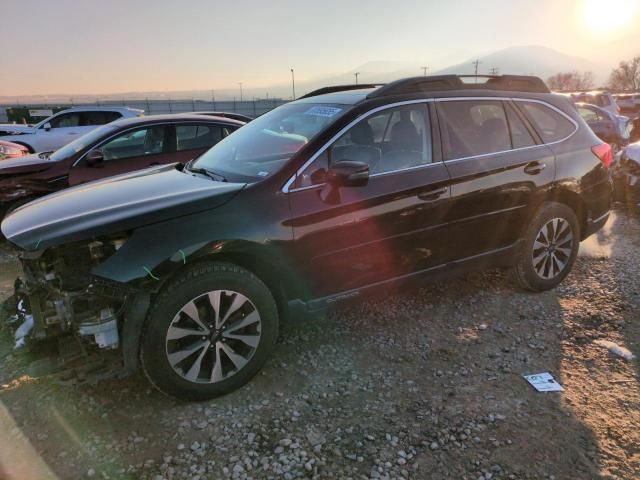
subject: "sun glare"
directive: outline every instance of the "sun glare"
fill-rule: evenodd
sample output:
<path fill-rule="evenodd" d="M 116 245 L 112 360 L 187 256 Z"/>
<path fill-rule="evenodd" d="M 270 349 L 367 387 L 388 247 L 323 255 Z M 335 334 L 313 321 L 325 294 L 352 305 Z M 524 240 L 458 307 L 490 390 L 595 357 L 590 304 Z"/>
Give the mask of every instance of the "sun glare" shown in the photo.
<path fill-rule="evenodd" d="M 583 0 L 582 11 L 582 19 L 585 29 L 594 35 L 600 35 L 608 38 L 617 36 L 629 27 L 634 20 L 638 10 L 640 0 Z"/>

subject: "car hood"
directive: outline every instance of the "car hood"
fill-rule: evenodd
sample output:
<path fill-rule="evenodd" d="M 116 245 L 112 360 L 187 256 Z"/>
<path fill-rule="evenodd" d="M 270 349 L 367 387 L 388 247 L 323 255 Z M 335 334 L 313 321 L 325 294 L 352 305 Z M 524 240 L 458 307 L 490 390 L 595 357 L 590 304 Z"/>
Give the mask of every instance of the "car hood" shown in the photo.
<path fill-rule="evenodd" d="M 0 124 L 0 132 L 9 132 L 17 134 L 29 134 L 34 133 L 36 129 L 33 126 L 17 124 Z"/>
<path fill-rule="evenodd" d="M 28 173 L 46 170 L 55 164 L 55 163 L 39 156 L 39 154 L 31 154 L 20 157 L 0 160 L 0 181 L 3 175 L 21 173 Z"/>
<path fill-rule="evenodd" d="M 104 235 L 119 233 L 147 225 L 217 207 L 225 203 L 243 189 L 245 184 L 217 182 L 208 178 L 182 172 L 173 164 L 122 175 L 64 190 L 27 204 L 15 210 L 4 219 L 1 226 L 2 233 L 11 242 L 26 250 L 37 250 L 70 242 L 84 240 Z"/>

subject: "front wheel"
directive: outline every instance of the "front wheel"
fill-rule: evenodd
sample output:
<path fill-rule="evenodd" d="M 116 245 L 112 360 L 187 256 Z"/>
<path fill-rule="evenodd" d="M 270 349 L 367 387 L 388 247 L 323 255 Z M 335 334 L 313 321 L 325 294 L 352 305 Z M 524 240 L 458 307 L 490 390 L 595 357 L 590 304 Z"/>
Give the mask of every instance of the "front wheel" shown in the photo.
<path fill-rule="evenodd" d="M 164 393 L 185 400 L 204 400 L 226 394 L 244 385 L 261 369 L 273 350 L 278 334 L 278 313 L 275 301 L 267 287 L 254 275 L 246 270 L 231 264 L 212 263 L 199 266 L 187 272 L 167 287 L 157 300 L 146 321 L 141 348 L 141 359 L 144 370 L 151 382 Z"/>
<path fill-rule="evenodd" d="M 554 202 L 545 202 L 532 218 L 519 249 L 513 271 L 516 282 L 522 288 L 534 291 L 544 291 L 556 287 L 569 273 L 576 259 L 579 247 L 580 235 L 578 220 L 573 210 L 566 205 Z"/>

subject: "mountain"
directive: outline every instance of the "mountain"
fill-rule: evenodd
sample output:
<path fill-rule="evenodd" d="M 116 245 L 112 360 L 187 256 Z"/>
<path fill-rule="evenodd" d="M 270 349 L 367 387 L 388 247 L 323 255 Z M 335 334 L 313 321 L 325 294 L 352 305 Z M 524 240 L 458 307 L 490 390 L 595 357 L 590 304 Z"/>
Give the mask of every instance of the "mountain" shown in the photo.
<path fill-rule="evenodd" d="M 459 52 L 444 58 L 432 58 L 432 65 L 451 65 L 445 68 L 430 70 L 428 74 L 474 74 L 473 61 L 480 60 L 478 74 L 487 74 L 494 68 L 498 69 L 499 73 L 510 74 L 536 75 L 546 80 L 550 76 L 560 72 L 573 71 L 592 71 L 596 85 L 604 83 L 608 77 L 612 67 L 625 57 L 617 58 L 624 52 L 632 52 L 639 43 L 631 42 L 638 34 L 633 34 L 610 45 L 602 46 L 600 50 L 593 52 L 594 61 L 566 54 L 548 47 L 536 46 L 518 46 L 502 49 L 486 55 L 469 56 L 466 61 L 459 63 L 460 59 L 467 58 L 468 52 Z M 418 76 L 423 74 L 422 66 L 430 63 L 428 59 L 420 62 L 374 61 L 362 64 L 350 71 L 309 81 L 296 83 L 297 96 L 324 86 L 355 83 L 355 75 L 357 71 L 359 83 L 385 83 L 404 77 Z M 25 96 L 18 99 L 23 103 L 43 103 L 68 102 L 71 96 L 75 102 L 95 102 L 98 96 L 101 100 L 121 100 L 125 103 L 129 100 L 138 100 L 147 98 L 151 100 L 188 100 L 195 99 L 210 100 L 213 96 L 211 90 L 191 90 L 193 91 L 153 92 L 131 92 L 101 95 L 73 95 Z M 258 88 L 245 88 L 242 95 L 245 100 L 268 97 L 291 98 L 291 84 L 287 82 Z M 240 91 L 236 88 L 215 89 L 215 98 L 220 101 L 238 99 Z M 0 97 L 0 105 L 15 104 L 17 99 L 12 96 Z M 613 60 L 610 52 L 616 52 Z"/>
<path fill-rule="evenodd" d="M 551 48 L 539 46 L 517 46 L 500 50 L 487 55 L 471 58 L 464 62 L 439 70 L 435 74 L 474 74 L 474 61 L 479 60 L 480 62 L 478 69 L 478 74 L 489 74 L 494 67 L 500 73 L 526 75 L 535 75 L 545 79 L 557 73 L 576 70 L 581 72 L 586 71 L 593 72 L 596 84 L 606 79 L 609 69 L 601 64 L 590 61 L 580 57 L 565 54 Z"/>

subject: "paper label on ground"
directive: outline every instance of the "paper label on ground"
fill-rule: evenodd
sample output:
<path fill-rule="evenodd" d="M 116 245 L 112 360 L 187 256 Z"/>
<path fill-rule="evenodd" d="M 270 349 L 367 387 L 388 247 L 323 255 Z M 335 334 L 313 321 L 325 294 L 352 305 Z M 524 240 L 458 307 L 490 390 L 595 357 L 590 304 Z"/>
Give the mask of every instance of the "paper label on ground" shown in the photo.
<path fill-rule="evenodd" d="M 563 387 L 558 383 L 555 380 L 550 373 L 546 372 L 538 374 L 530 375 L 524 375 L 524 377 L 537 391 L 542 392 L 549 392 L 564 391 Z"/>

